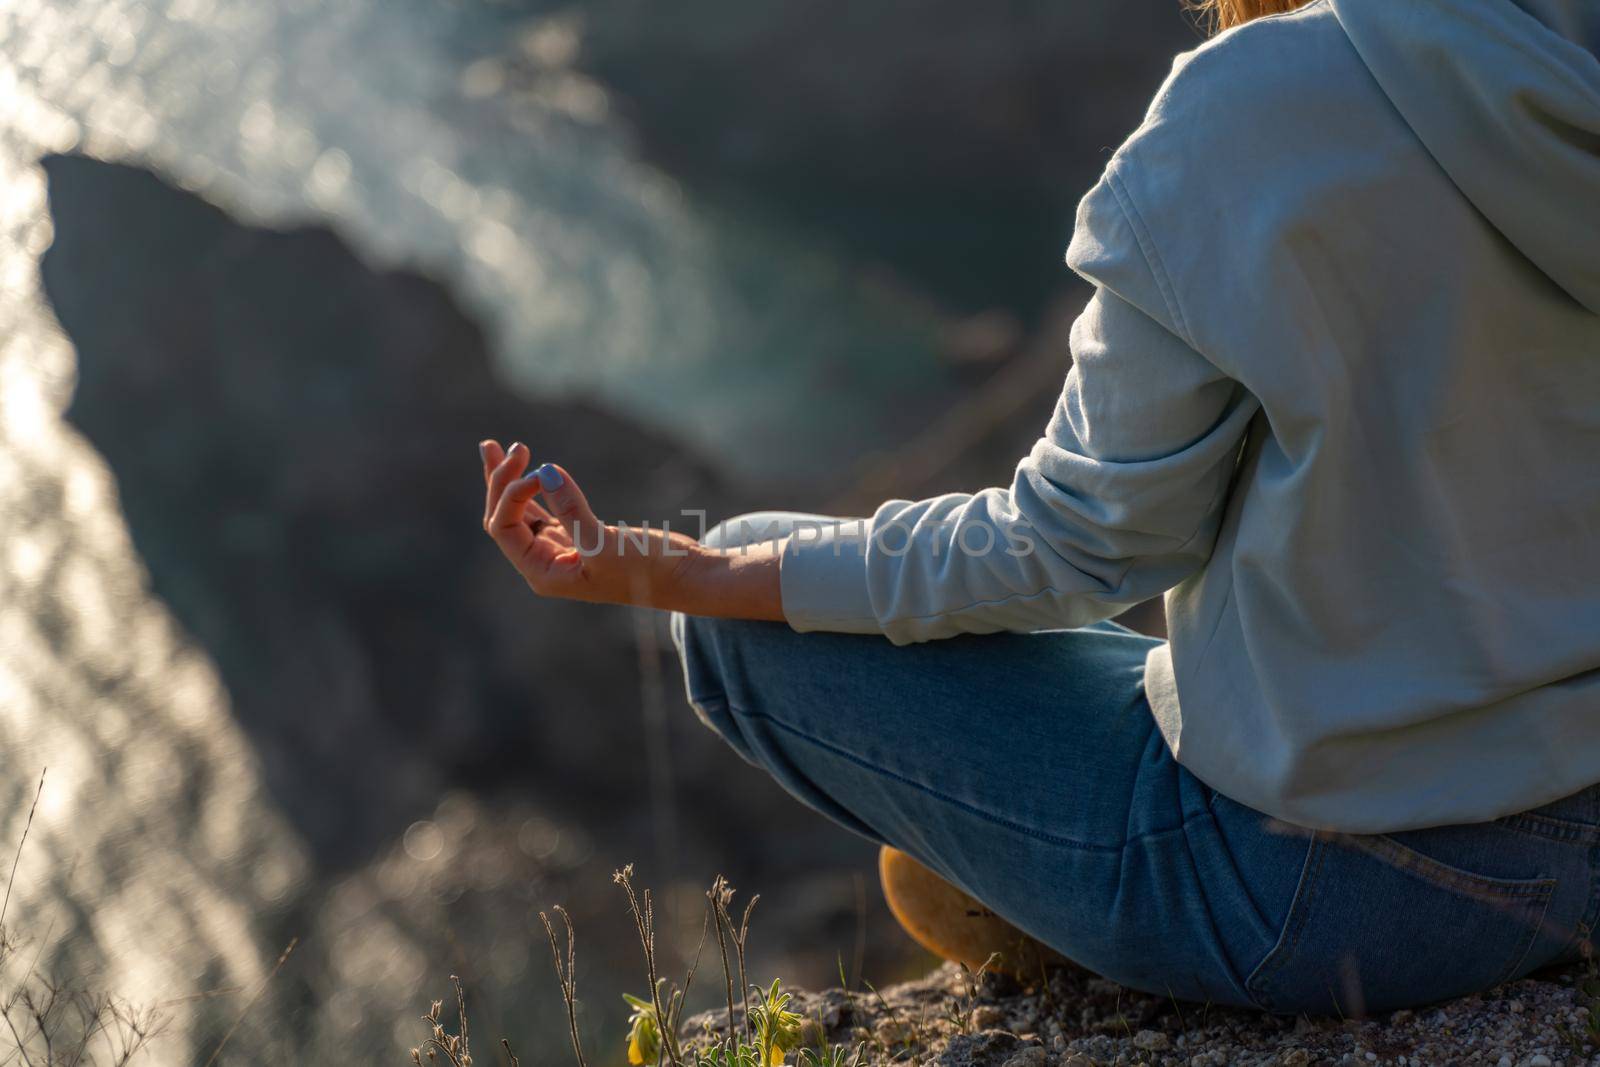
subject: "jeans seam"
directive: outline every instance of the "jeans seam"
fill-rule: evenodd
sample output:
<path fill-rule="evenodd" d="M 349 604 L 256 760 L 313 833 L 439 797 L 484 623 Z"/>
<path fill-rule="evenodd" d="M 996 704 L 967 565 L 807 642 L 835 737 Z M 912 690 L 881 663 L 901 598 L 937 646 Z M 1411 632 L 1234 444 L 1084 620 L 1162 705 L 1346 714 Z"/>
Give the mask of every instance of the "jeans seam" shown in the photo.
<path fill-rule="evenodd" d="M 1452 866 L 1410 847 L 1388 835 L 1360 835 L 1338 834 L 1335 838 L 1345 846 L 1363 852 L 1424 883 L 1448 890 L 1482 901 L 1490 901 L 1536 897 L 1553 891 L 1555 880 L 1550 878 L 1536 879 L 1507 879 L 1490 877 Z"/>
<path fill-rule="evenodd" d="M 1497 820 L 1497 824 L 1513 831 L 1547 840 L 1579 844 L 1600 844 L 1600 827 L 1530 812 L 1525 812 Z"/>
<path fill-rule="evenodd" d="M 1588 865 L 1590 874 L 1590 881 L 1587 904 L 1571 940 L 1561 955 L 1568 955 L 1575 948 L 1579 951 L 1581 958 L 1588 959 L 1592 956 L 1592 932 L 1600 912 L 1600 841 L 1589 847 Z"/>
<path fill-rule="evenodd" d="M 1198 813 L 1172 828 L 1130 836 L 1114 846 L 1084 842 L 1062 837 L 1007 819 L 931 787 L 824 740 L 766 713 L 747 711 L 728 702 L 728 708 L 734 715 L 763 720 L 811 744 L 824 749 L 859 766 L 917 790 L 991 823 L 1050 844 L 1082 851 L 1109 854 L 1120 854 L 1131 844 L 1157 837 L 1183 832 L 1192 821 L 1209 817 L 1209 813 Z"/>
<path fill-rule="evenodd" d="M 1243 1002 L 1251 1002 L 1250 993 L 1245 984 L 1245 979 L 1227 950 L 1223 948 L 1218 955 L 1218 962 L 1226 979 Z M 1206 880 L 1201 878 L 1199 887 L 1203 903 L 1201 910 L 1212 938 L 1220 946 L 1226 945 L 1228 939 L 1224 937 L 1217 916 L 1218 910 L 1206 894 Z M 1253 899 L 1246 893 L 1246 906 L 1255 917 L 1264 935 L 1263 940 L 1271 935 L 1269 926 L 1259 912 Z M 1194 851 L 1192 842 L 1186 833 L 1185 840 L 1190 867 L 1197 871 L 1204 869 Z M 1210 823 L 1212 833 L 1220 837 L 1220 829 L 1215 816 L 1208 807 L 1207 812 L 1201 817 Z"/>
<path fill-rule="evenodd" d="M 1261 986 L 1273 975 L 1284 967 L 1294 952 L 1309 923 L 1311 908 L 1317 889 L 1317 882 L 1326 852 L 1326 836 L 1322 833 L 1315 833 L 1308 844 L 1308 850 L 1295 891 L 1291 898 L 1284 926 L 1277 941 L 1247 978 L 1245 984 L 1248 995 L 1264 1010 L 1272 1011 L 1271 998 L 1262 993 Z"/>
<path fill-rule="evenodd" d="M 1513 978 L 1521 968 L 1543 928 L 1554 893 L 1555 885 L 1554 880 L 1549 880 L 1543 885 L 1542 904 L 1538 912 L 1537 920 L 1529 924 L 1526 938 L 1519 953 L 1514 954 L 1510 963 L 1492 985 L 1499 985 Z"/>

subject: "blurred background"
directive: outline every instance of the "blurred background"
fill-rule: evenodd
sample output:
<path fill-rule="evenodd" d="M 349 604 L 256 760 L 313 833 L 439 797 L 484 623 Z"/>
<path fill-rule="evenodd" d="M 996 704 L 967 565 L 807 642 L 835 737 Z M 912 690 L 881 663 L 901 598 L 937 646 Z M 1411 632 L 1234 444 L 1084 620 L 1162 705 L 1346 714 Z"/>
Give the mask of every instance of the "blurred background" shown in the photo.
<path fill-rule="evenodd" d="M 656 896 L 666 969 L 692 953 L 711 876 L 763 897 L 752 922 L 752 977 L 806 985 L 895 981 L 929 965 L 886 916 L 869 847 L 802 808 L 726 750 L 688 712 L 659 617 L 534 600 L 481 535 L 477 439 L 519 440 L 577 472 L 602 516 L 642 521 L 778 507 L 858 512 L 883 498 L 1003 483 L 1044 424 L 1069 363 L 1065 330 L 1086 296 L 1061 263 L 1076 205 L 1180 52 L 1200 39 L 1175 0 L 672 0 L 3 0 L 0 9 L 0 819 L 5 859 L 21 837 L 42 768 L 49 769 L 3 920 L 17 950 L 0 967 L 0 996 L 43 974 L 160 1009 L 169 1019 L 149 1061 L 203 1064 L 230 1031 L 221 1064 L 402 1063 L 426 1031 L 417 1016 L 461 974 L 483 1038 L 508 1036 L 527 1064 L 565 1055 L 565 1022 L 537 911 L 565 903 L 577 925 L 580 1023 L 596 1064 L 623 1058 L 621 991 L 645 992 L 636 940 L 611 871 L 630 860 Z M 721 977 L 700 982 L 697 1006 L 714 1003 Z"/>

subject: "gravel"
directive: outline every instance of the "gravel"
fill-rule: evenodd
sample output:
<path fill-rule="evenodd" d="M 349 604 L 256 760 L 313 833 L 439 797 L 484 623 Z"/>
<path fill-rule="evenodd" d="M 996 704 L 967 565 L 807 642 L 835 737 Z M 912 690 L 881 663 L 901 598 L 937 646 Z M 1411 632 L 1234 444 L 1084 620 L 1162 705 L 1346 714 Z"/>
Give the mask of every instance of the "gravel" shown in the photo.
<path fill-rule="evenodd" d="M 1121 1067 L 1135 1064 L 1186 1067 L 1307 1067 L 1314 1065 L 1485 1065 L 1489 1067 L 1600 1067 L 1600 985 L 1579 969 L 1550 972 L 1449 1003 L 1367 1019 L 1287 1017 L 1183 1003 L 1127 990 L 1081 971 L 1057 971 L 1046 984 L 1027 986 L 994 974 L 972 984 L 955 965 L 945 965 L 922 979 L 874 992 L 795 991 L 791 1008 L 806 1016 L 808 1041 L 863 1046 L 865 1064 L 912 1064 L 918 1067 Z M 725 1014 L 714 1012 L 690 1019 L 685 1030 L 692 1035 L 715 1034 L 727 1025 Z"/>

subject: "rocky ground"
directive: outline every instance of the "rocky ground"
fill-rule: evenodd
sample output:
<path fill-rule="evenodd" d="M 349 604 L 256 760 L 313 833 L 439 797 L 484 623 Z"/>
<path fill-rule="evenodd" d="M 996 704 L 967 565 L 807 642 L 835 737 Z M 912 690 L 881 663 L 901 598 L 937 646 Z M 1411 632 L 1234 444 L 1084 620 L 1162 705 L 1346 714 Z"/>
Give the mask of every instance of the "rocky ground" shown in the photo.
<path fill-rule="evenodd" d="M 997 974 L 975 982 L 954 965 L 946 965 L 921 980 L 877 991 L 796 993 L 791 1008 L 807 1016 L 808 1041 L 863 1046 L 867 1064 L 903 1063 L 949 1067 L 1112 1067 L 1137 1064 L 1218 1067 L 1386 1064 L 1419 1067 L 1423 1065 L 1485 1064 L 1495 1067 L 1561 1067 L 1600 1062 L 1600 984 L 1580 970 L 1552 972 L 1433 1008 L 1362 1020 L 1292 1018 L 1182 1003 L 1129 991 L 1083 972 L 1059 971 L 1046 983 L 1025 986 Z M 726 1024 L 725 1013 L 710 1013 L 688 1021 L 692 1033 L 714 1033 Z"/>

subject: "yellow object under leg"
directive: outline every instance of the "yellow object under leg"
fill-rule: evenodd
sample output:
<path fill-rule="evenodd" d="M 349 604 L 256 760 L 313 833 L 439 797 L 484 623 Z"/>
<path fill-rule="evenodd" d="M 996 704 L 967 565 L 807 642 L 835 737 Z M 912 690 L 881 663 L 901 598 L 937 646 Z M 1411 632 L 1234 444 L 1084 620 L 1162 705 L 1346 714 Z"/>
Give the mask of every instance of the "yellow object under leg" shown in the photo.
<path fill-rule="evenodd" d="M 880 851 L 879 870 L 884 896 L 895 919 L 915 941 L 940 958 L 960 963 L 975 971 L 985 966 L 1024 979 L 1038 978 L 1044 968 L 1071 965 L 1067 959 L 1010 924 L 973 897 L 953 885 L 904 852 L 885 846 Z"/>

